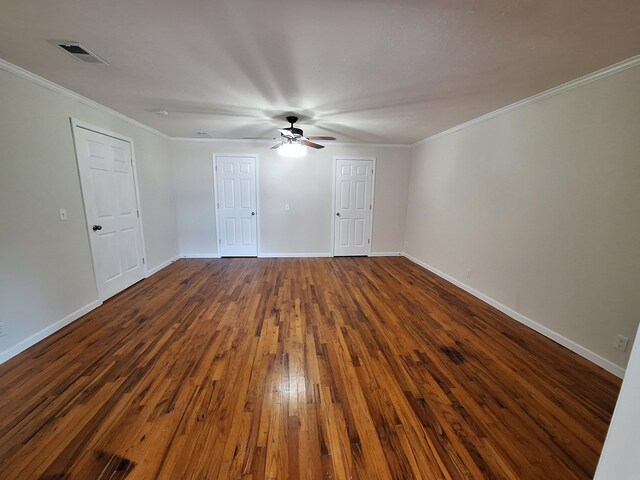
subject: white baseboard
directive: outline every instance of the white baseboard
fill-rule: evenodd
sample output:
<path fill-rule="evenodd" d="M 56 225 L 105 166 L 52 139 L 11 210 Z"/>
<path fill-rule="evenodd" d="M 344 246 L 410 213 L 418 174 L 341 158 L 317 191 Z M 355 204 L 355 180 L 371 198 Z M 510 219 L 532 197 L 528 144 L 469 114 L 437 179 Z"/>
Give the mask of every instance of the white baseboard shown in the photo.
<path fill-rule="evenodd" d="M 330 253 L 259 253 L 258 256 L 260 258 L 306 258 L 329 257 L 334 256 Z"/>
<path fill-rule="evenodd" d="M 146 278 L 147 278 L 161 270 L 166 267 L 180 258 L 179 256 L 175 256 L 168 260 L 155 267 L 154 268 L 147 271 L 147 273 Z"/>
<path fill-rule="evenodd" d="M 53 324 L 47 327 L 6 350 L 0 353 L 0 364 L 5 362 L 30 347 L 71 323 L 87 313 L 93 310 L 102 304 L 101 300 L 96 300 L 79 309 Z"/>
<path fill-rule="evenodd" d="M 194 254 L 181 254 L 180 253 L 179 258 L 193 259 L 216 259 L 221 258 L 219 254 L 215 253 L 198 253 Z"/>
<path fill-rule="evenodd" d="M 372 252 L 367 256 L 374 257 L 382 257 L 399 256 L 403 256 L 402 252 Z"/>
<path fill-rule="evenodd" d="M 517 321 L 529 327 L 550 339 L 574 352 L 601 367 L 620 378 L 624 378 L 625 369 L 556 332 L 525 316 L 506 306 L 445 273 L 406 253 L 402 253 L 402 255 L 417 264 L 455 285 L 497 309 Z"/>

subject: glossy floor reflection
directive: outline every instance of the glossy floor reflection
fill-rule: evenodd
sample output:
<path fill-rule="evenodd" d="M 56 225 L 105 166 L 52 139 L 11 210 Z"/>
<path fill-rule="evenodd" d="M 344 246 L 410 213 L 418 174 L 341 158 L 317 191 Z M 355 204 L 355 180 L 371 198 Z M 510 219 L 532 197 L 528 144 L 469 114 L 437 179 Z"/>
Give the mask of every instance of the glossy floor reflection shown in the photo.
<path fill-rule="evenodd" d="M 620 385 L 620 380 L 401 257 L 379 258 L 181 260 L 107 301 L 104 305 L 0 367 L 0 470 L 4 479 L 224 479 L 301 478 L 317 479 L 506 478 L 531 479 L 592 478 Z"/>

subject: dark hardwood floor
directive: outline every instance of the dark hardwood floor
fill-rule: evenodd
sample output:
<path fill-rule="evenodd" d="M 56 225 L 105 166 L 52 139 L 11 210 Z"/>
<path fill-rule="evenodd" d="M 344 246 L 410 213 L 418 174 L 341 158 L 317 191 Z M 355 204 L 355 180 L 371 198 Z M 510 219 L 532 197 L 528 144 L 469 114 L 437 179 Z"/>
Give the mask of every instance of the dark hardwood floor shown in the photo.
<path fill-rule="evenodd" d="M 593 475 L 620 385 L 620 380 L 403 258 L 371 258 L 181 260 L 107 301 L 104 305 L 0 367 L 0 478 L 5 479 L 298 479 L 588 479 Z"/>

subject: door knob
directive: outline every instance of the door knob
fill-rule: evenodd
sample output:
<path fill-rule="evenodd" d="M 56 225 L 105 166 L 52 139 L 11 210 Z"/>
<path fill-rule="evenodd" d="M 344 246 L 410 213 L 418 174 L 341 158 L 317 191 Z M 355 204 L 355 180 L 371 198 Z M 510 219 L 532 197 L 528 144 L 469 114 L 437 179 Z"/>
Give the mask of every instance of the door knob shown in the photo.
<path fill-rule="evenodd" d="M 102 226 L 100 225 L 93 225 L 92 229 L 94 230 L 92 231 L 98 231 L 102 229 Z"/>
<path fill-rule="evenodd" d="M 336 212 L 336 216 L 340 217 L 341 216 L 339 212 Z"/>
<path fill-rule="evenodd" d="M 256 213 L 255 212 L 251 212 L 251 215 L 254 216 L 255 216 Z"/>

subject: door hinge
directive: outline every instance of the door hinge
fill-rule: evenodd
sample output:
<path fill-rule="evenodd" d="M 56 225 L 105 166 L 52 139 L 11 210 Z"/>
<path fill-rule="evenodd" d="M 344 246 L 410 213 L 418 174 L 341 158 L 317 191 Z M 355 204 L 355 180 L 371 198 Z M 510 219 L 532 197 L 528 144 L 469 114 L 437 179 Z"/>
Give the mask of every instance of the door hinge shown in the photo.
<path fill-rule="evenodd" d="M 219 239 L 219 245 L 221 245 L 221 239 Z"/>
<path fill-rule="evenodd" d="M 372 205 L 370 203 L 370 210 L 372 210 Z"/>
<path fill-rule="evenodd" d="M 371 173 L 374 174 L 374 170 L 373 167 Z"/>
<path fill-rule="evenodd" d="M 370 239 L 368 239 L 368 244 L 370 244 Z"/>
<path fill-rule="evenodd" d="M 137 217 L 140 218 L 140 214 L 138 209 L 137 212 Z"/>
<path fill-rule="evenodd" d="M 142 261 L 142 263 L 145 264 L 146 262 L 145 263 L 145 259 L 143 256 Z"/>
<path fill-rule="evenodd" d="M 217 202 L 217 207 L 219 210 L 219 202 Z"/>

